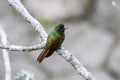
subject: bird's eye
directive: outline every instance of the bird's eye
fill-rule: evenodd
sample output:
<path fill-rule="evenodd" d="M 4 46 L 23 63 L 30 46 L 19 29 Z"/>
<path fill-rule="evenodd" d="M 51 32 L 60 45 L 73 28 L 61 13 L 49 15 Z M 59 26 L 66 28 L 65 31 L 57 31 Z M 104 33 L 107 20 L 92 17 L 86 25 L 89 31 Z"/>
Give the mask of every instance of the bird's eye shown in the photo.
<path fill-rule="evenodd" d="M 63 24 L 59 24 L 59 29 L 64 29 L 64 25 Z"/>

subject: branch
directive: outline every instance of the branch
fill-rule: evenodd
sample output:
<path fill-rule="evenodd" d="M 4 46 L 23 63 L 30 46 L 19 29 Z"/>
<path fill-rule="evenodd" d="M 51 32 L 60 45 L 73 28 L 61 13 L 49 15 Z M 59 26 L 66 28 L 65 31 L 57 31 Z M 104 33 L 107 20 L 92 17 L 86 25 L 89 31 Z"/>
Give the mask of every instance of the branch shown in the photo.
<path fill-rule="evenodd" d="M 42 39 L 42 44 L 45 44 L 46 42 L 47 37 L 47 33 L 46 32 L 42 26 L 36 19 L 31 16 L 25 8 L 20 1 L 21 0 L 8 0 L 8 1 L 13 8 L 15 8 L 15 10 L 21 14 L 24 18 L 26 20 L 30 23 L 33 28 L 39 32 Z M 86 80 L 95 80 L 91 73 L 87 71 L 84 67 L 78 60 L 79 59 L 77 59 L 73 56 L 66 50 L 63 48 L 61 48 L 61 49 L 57 51 L 66 61 L 67 59 L 67 63 L 68 62 L 77 70 L 79 74 L 83 76 Z M 21 47 L 23 50 L 23 51 L 25 50 Z M 10 45 L 9 48 L 11 48 Z"/>
<path fill-rule="evenodd" d="M 43 42 L 42 44 L 30 46 L 29 47 L 23 46 L 10 45 L 4 45 L 0 44 L 0 48 L 2 49 L 6 49 L 10 51 L 32 51 L 42 49 L 44 48 Z"/>
<path fill-rule="evenodd" d="M 72 55 L 70 55 L 72 54 L 65 49 L 66 48 L 61 47 L 61 49 L 57 50 L 58 54 L 61 56 L 75 68 L 78 72 L 78 74 L 79 74 L 85 78 L 87 80 L 95 80 L 94 76 L 91 76 L 93 75 L 89 72 L 87 70 L 79 61 L 77 58 Z"/>
<path fill-rule="evenodd" d="M 4 62 L 5 70 L 5 80 L 11 80 L 11 70 L 9 56 L 7 50 L 2 50 Z M 7 37 L 3 29 L 1 28 L 0 27 L 0 32 L 1 42 L 3 45 L 7 45 Z"/>
<path fill-rule="evenodd" d="M 30 23 L 31 26 L 38 32 L 39 32 L 40 36 L 42 40 L 41 40 L 45 45 L 47 37 L 48 36 L 46 32 L 42 26 L 35 18 L 31 16 L 24 6 L 22 4 L 20 0 L 7 0 L 12 7 L 23 16 L 24 19 L 29 23 Z"/>

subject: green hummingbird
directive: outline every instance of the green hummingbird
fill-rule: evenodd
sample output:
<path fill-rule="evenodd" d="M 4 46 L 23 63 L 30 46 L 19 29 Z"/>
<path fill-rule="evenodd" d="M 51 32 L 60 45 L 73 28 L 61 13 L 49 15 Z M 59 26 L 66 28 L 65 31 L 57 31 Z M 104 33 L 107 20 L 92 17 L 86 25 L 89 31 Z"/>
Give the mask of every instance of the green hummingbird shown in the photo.
<path fill-rule="evenodd" d="M 40 64 L 43 60 L 43 59 L 48 57 L 52 55 L 54 51 L 55 51 L 61 47 L 61 45 L 63 42 L 65 38 L 65 34 L 64 33 L 65 29 L 68 29 L 66 28 L 65 28 L 63 24 L 58 24 L 52 32 L 48 35 L 47 42 L 43 50 L 39 56 L 38 56 L 37 60 Z"/>

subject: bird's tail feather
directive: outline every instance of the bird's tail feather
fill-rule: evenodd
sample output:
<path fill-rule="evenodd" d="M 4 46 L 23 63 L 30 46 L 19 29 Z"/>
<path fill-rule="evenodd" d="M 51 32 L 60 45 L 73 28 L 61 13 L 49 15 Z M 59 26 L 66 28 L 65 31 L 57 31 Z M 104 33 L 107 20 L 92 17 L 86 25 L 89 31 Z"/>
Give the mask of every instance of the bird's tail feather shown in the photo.
<path fill-rule="evenodd" d="M 48 55 L 50 50 L 48 49 L 49 50 L 44 49 L 38 57 L 37 60 L 40 64 L 44 58 Z"/>

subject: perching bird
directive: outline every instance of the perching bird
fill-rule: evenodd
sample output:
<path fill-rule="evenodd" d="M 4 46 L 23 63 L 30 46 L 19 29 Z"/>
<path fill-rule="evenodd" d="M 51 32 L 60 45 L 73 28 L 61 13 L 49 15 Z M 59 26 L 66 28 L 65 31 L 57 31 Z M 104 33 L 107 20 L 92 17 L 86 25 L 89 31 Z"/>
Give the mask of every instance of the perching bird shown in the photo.
<path fill-rule="evenodd" d="M 68 29 L 66 28 L 65 28 L 63 24 L 58 24 L 60 25 L 57 25 L 53 31 L 48 35 L 47 42 L 44 49 L 43 50 L 39 56 L 38 56 L 37 60 L 40 64 L 43 60 L 43 59 L 48 57 L 52 55 L 54 51 L 55 51 L 61 47 L 61 45 L 63 42 L 65 38 L 65 34 L 64 33 L 65 29 Z"/>

